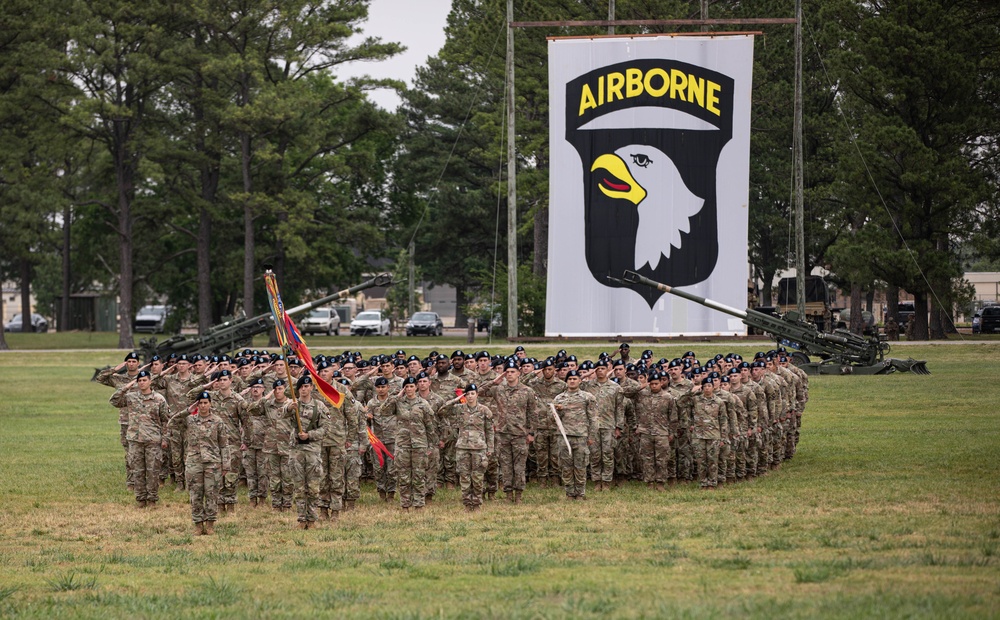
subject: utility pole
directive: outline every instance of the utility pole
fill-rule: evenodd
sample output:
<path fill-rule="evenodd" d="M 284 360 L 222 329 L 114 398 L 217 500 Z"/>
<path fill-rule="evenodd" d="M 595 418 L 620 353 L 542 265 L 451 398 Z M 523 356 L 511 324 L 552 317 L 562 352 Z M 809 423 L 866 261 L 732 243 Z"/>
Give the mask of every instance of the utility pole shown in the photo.
<path fill-rule="evenodd" d="M 415 265 L 414 261 L 415 251 L 415 242 L 411 239 L 408 250 L 408 316 L 412 317 L 415 311 Z"/>
<path fill-rule="evenodd" d="M 700 0 L 700 16 L 701 20 L 708 20 L 708 12 L 709 0 Z M 708 24 L 704 24 L 699 28 L 703 32 L 708 32 Z"/>
<path fill-rule="evenodd" d="M 797 309 L 801 317 L 805 318 L 805 276 L 804 217 L 804 189 L 803 126 L 802 49 L 802 0 L 795 0 L 795 29 L 794 33 L 795 45 L 794 108 L 793 135 L 793 165 L 795 216 L 796 281 Z"/>
<path fill-rule="evenodd" d="M 516 338 L 518 333 L 517 248 L 516 238 L 517 234 L 516 181 L 514 66 L 513 0 L 507 0 L 507 44 L 506 67 L 507 95 L 507 192 L 508 214 L 507 228 L 508 244 L 508 317 L 507 332 L 508 338 Z"/>
<path fill-rule="evenodd" d="M 609 0 L 608 11 L 608 21 L 615 21 L 615 0 Z M 607 35 L 615 35 L 615 28 L 614 24 L 609 24 L 607 28 Z"/>

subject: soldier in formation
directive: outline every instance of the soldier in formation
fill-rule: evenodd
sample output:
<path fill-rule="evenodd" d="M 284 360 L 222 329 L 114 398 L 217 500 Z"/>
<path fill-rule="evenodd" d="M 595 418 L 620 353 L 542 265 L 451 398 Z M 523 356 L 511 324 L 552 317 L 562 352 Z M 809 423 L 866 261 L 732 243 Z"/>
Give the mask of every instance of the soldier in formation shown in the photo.
<path fill-rule="evenodd" d="M 97 376 L 101 383 L 117 388 L 110 402 L 120 410 L 121 440 L 128 450 L 126 478 L 140 506 L 156 506 L 159 483 L 169 474 L 189 491 L 197 533 L 211 533 L 218 515 L 235 511 L 238 479 L 246 481 L 251 507 L 264 506 L 269 496 L 273 510 L 288 511 L 296 500 L 299 528 L 308 529 L 353 507 L 361 495 L 360 480 L 366 458 L 380 498 L 393 504 L 397 489 L 402 510 L 418 510 L 431 501 L 438 485 L 460 485 L 465 509 L 475 510 L 501 486 L 509 502 L 522 503 L 530 474 L 543 486 L 561 484 L 570 500 L 586 499 L 587 477 L 603 492 L 628 479 L 640 479 L 656 490 L 695 479 L 706 490 L 765 474 L 794 456 L 809 392 L 807 375 L 791 363 L 784 349 L 756 353 L 752 362 L 734 354 L 717 355 L 701 364 L 692 350 L 672 359 L 654 360 L 650 349 L 633 359 L 628 347 L 584 361 L 564 351 L 543 360 L 531 359 L 521 346 L 507 358 L 484 351 L 406 357 L 402 352 L 363 359 L 359 351 L 315 358 L 316 373 L 343 394 L 343 404 L 335 408 L 316 392 L 312 376 L 297 359 L 247 349 L 231 358 L 180 355 L 142 365 L 135 354 Z M 388 451 L 380 465 L 369 442 L 370 431 Z M 162 455 L 169 448 L 171 464 Z"/>

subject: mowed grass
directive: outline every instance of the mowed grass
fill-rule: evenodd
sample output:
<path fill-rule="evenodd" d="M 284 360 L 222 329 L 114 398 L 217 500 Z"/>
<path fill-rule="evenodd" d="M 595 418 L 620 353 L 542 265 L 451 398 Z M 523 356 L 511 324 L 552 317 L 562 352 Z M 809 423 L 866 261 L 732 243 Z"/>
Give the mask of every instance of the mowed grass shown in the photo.
<path fill-rule="evenodd" d="M 1000 345 L 900 347 L 897 355 L 927 359 L 932 376 L 814 377 L 797 456 L 764 478 L 705 493 L 688 484 L 658 494 L 634 483 L 583 502 L 565 502 L 560 491 L 529 486 L 522 506 L 493 503 L 474 516 L 462 512 L 457 491 L 439 491 L 438 500 L 422 514 L 406 514 L 378 502 L 373 487 L 365 484 L 359 508 L 335 525 L 305 532 L 294 529 L 294 515 L 251 511 L 242 488 L 238 514 L 221 519 L 215 537 L 192 537 L 186 496 L 165 487 L 156 511 L 138 511 L 123 482 L 123 458 L 110 389 L 88 381 L 94 367 L 119 361 L 119 354 L 6 353 L 0 361 L 0 617 L 337 617 L 398 618 L 434 617 L 557 618 L 750 616 L 763 618 L 860 617 L 995 617 L 1000 615 L 1000 376 L 996 363 Z M 734 349 L 730 344 L 692 346 L 701 355 Z M 549 354 L 563 345 L 528 346 L 530 354 Z M 656 355 L 676 356 L 679 347 L 653 346 Z"/>

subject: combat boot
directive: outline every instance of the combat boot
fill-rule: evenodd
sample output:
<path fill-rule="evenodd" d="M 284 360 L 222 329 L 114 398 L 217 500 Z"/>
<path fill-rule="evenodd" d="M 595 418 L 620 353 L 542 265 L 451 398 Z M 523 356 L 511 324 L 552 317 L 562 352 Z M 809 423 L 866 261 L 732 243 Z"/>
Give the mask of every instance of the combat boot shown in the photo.
<path fill-rule="evenodd" d="M 401 506 L 402 511 L 407 513 L 410 511 L 410 507 L 406 506 L 402 507 Z"/>
<path fill-rule="evenodd" d="M 656 486 L 656 490 L 659 491 L 665 491 L 665 488 L 663 483 L 658 483 Z"/>
<path fill-rule="evenodd" d="M 504 491 L 504 496 L 506 500 L 512 503 L 514 502 L 514 493 L 511 491 Z"/>
<path fill-rule="evenodd" d="M 344 512 L 347 512 L 355 510 L 355 500 L 346 500 L 344 504 Z"/>
<path fill-rule="evenodd" d="M 520 504 L 522 499 L 522 491 L 520 490 L 515 490 L 513 493 L 513 503 L 518 504 Z"/>
<path fill-rule="evenodd" d="M 395 502 L 394 501 L 395 492 L 388 492 L 386 501 L 389 503 Z"/>
<path fill-rule="evenodd" d="M 379 490 L 378 492 L 379 496 L 382 501 L 387 501 L 387 494 L 385 491 Z"/>
<path fill-rule="evenodd" d="M 559 477 L 557 476 L 552 476 L 551 478 L 550 476 L 550 481 L 553 487 L 557 487 L 561 486 L 561 481 Z"/>
<path fill-rule="evenodd" d="M 157 500 L 147 500 L 146 505 L 147 509 L 155 509 L 157 504 Z"/>
<path fill-rule="evenodd" d="M 298 521 L 297 526 L 298 529 L 302 529 L 303 530 L 308 529 L 308 523 L 305 521 Z"/>
<path fill-rule="evenodd" d="M 340 511 L 334 510 L 330 510 L 329 513 L 329 520 L 332 521 L 338 521 L 339 517 Z"/>
<path fill-rule="evenodd" d="M 423 506 L 414 506 L 413 508 L 414 512 L 420 512 L 423 510 Z"/>
<path fill-rule="evenodd" d="M 146 508 L 147 504 L 147 502 L 143 500 L 137 500 L 137 508 L 142 509 Z"/>
<path fill-rule="evenodd" d="M 492 500 L 493 498 L 493 493 L 491 492 L 485 492 L 485 499 L 488 500 Z"/>
<path fill-rule="evenodd" d="M 432 495 L 426 495 L 425 498 L 425 505 L 430 505 L 433 501 L 434 496 Z"/>
<path fill-rule="evenodd" d="M 325 507 L 321 507 L 320 511 L 320 515 L 322 519 L 329 519 L 330 517 L 330 511 L 329 509 Z"/>
<path fill-rule="evenodd" d="M 214 521 L 206 521 L 202 524 L 204 525 L 204 535 L 214 535 Z"/>
<path fill-rule="evenodd" d="M 194 535 L 196 536 L 200 536 L 205 534 L 204 528 L 202 523 L 195 523 L 194 526 Z"/>

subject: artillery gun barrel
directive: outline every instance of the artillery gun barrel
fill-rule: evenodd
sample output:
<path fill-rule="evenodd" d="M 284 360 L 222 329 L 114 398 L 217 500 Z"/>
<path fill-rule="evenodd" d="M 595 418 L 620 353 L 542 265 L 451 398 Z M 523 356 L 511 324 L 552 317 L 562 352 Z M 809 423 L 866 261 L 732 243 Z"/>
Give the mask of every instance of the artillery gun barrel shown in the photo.
<path fill-rule="evenodd" d="M 322 298 L 317 299 L 294 307 L 286 310 L 286 313 L 291 316 L 319 307 L 342 298 L 347 297 L 361 291 L 378 286 L 387 286 L 391 284 L 391 275 L 383 273 L 378 275 L 355 286 L 337 292 Z M 265 318 L 272 318 L 268 312 L 250 320 L 255 320 Z"/>
<path fill-rule="evenodd" d="M 633 271 L 625 271 L 623 278 L 627 283 L 639 283 L 689 300 L 699 304 L 725 313 L 736 317 L 745 321 L 748 315 L 746 311 L 737 309 L 675 288 L 665 284 L 654 281 L 639 274 Z"/>

